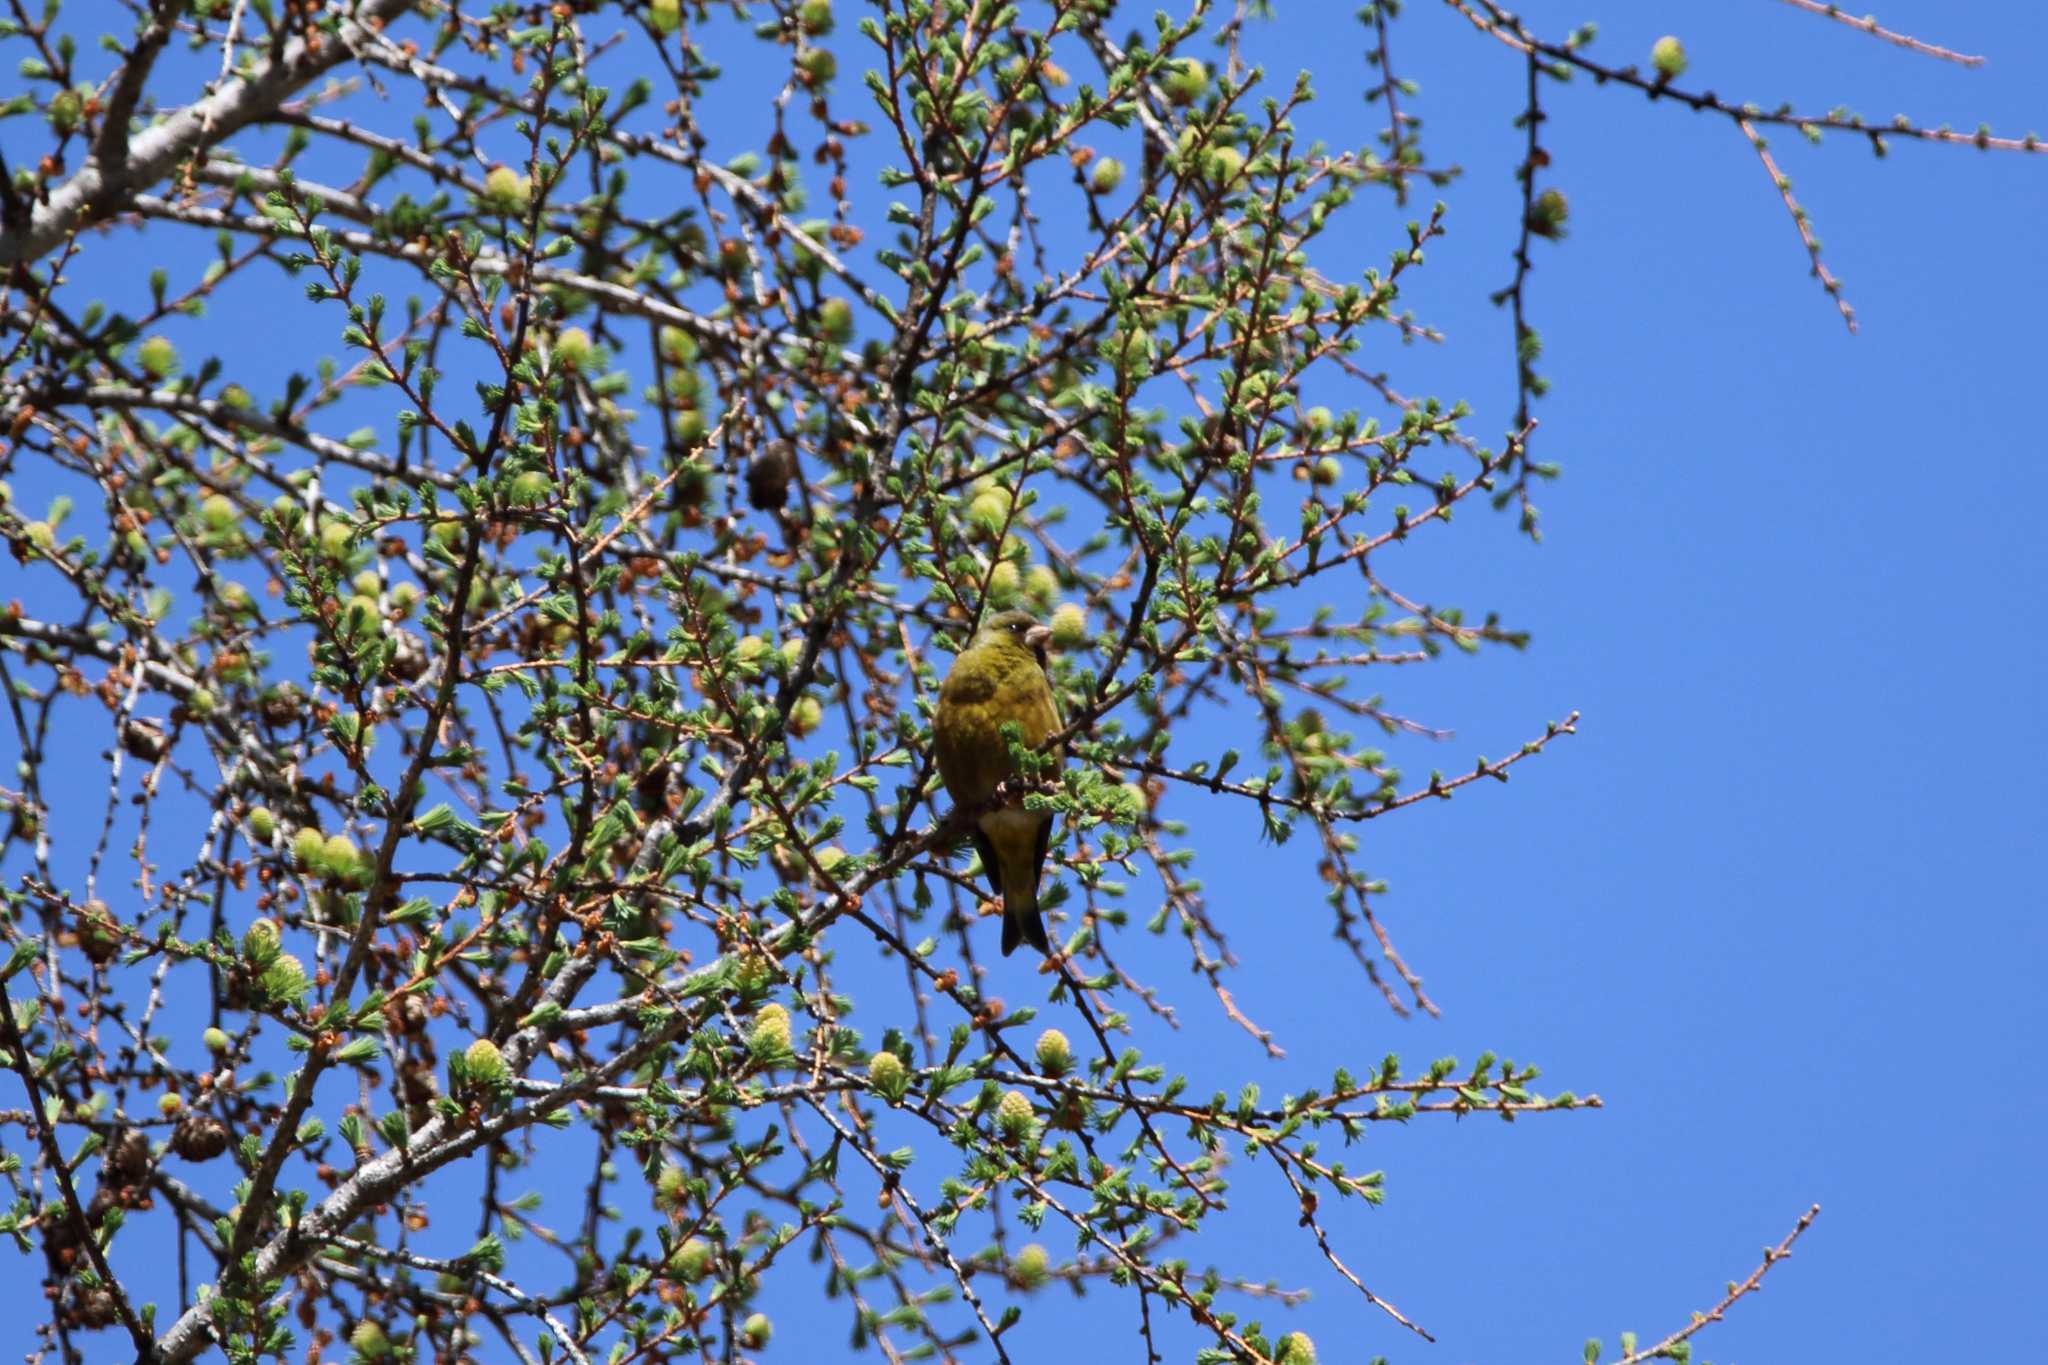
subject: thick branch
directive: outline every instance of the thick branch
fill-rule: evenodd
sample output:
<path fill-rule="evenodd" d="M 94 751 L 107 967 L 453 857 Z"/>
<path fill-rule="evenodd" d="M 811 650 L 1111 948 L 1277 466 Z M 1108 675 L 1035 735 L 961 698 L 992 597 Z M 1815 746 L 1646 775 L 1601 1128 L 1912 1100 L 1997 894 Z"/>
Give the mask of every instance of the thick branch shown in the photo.
<path fill-rule="evenodd" d="M 291 38 L 278 57 L 260 62 L 248 77 L 177 111 L 132 139 L 101 138 L 100 148 L 125 153 L 116 164 L 107 164 L 97 154 L 32 213 L 22 228 L 0 232 L 0 265 L 27 264 L 52 251 L 72 234 L 117 210 L 131 194 L 165 178 L 175 165 L 275 112 L 288 98 L 321 75 L 351 58 L 370 30 L 410 10 L 413 0 L 363 0 L 352 17 L 341 19 L 336 32 Z"/>

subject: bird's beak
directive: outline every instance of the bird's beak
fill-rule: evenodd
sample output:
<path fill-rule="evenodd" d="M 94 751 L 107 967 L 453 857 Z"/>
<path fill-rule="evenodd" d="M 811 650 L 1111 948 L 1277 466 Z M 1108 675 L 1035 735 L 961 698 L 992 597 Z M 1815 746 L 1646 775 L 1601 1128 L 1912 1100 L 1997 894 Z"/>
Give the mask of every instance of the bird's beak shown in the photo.
<path fill-rule="evenodd" d="M 1052 638 L 1051 628 L 1043 624 L 1030 627 L 1025 633 L 1023 638 L 1028 646 L 1035 651 L 1043 652 Z"/>

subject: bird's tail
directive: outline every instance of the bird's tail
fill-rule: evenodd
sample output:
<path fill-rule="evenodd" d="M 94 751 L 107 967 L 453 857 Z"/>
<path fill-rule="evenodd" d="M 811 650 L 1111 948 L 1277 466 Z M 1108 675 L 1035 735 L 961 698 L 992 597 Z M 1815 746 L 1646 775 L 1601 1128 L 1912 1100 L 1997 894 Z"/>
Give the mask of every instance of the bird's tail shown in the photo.
<path fill-rule="evenodd" d="M 1044 955 L 1051 956 L 1051 951 L 1038 901 L 1038 867 L 1018 858 L 1005 869 L 1003 880 L 1003 902 L 1004 906 L 1001 951 L 1006 958 L 1022 943 L 1027 943 Z"/>

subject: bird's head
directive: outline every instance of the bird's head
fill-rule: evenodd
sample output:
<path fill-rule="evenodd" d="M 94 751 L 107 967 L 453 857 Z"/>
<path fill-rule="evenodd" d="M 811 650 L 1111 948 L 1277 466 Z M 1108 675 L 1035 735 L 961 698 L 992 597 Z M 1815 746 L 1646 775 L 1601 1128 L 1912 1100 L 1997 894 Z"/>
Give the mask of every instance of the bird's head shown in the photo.
<path fill-rule="evenodd" d="M 1051 635 L 1050 629 L 1036 620 L 1028 611 L 1006 610 L 983 620 L 974 638 L 973 647 L 1019 648 L 1027 650 L 1037 656 L 1042 664 L 1045 660 L 1046 647 Z"/>

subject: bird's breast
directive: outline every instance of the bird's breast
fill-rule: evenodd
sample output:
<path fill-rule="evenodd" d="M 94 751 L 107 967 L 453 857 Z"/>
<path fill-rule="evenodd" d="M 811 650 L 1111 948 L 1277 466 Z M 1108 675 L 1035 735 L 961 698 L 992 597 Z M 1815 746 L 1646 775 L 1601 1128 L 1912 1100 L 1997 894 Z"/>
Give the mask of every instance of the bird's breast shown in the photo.
<path fill-rule="evenodd" d="M 985 813 L 978 819 L 979 827 L 998 848 L 1017 849 L 1029 849 L 1035 845 L 1039 827 L 1048 817 L 1046 813 L 1030 811 L 1023 808 L 1006 806 Z"/>

